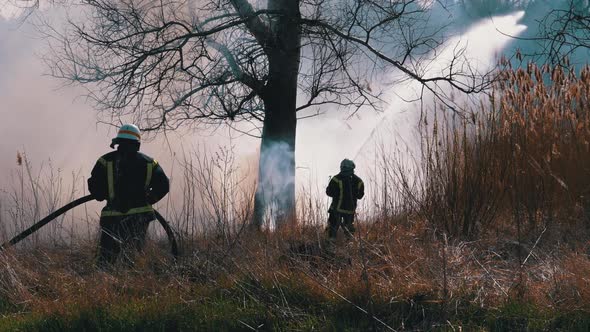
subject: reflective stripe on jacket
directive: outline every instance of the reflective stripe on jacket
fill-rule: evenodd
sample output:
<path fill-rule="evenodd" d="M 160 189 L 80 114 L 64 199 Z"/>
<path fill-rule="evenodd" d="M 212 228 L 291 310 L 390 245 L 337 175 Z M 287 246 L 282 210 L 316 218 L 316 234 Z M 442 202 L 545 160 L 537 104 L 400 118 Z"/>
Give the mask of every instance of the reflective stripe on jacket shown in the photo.
<path fill-rule="evenodd" d="M 344 175 L 341 173 L 332 178 L 326 190 L 327 195 L 333 198 L 329 211 L 332 212 L 337 212 L 345 214 L 354 214 L 357 206 L 357 200 L 362 198 L 364 195 L 364 183 L 359 177 L 353 174 L 351 175 Z"/>
<path fill-rule="evenodd" d="M 114 217 L 145 213 L 154 213 L 151 205 L 166 195 L 169 189 L 169 181 L 161 168 L 155 160 L 141 153 L 128 154 L 124 155 L 117 150 L 101 157 L 97 162 L 88 181 L 90 191 L 97 200 L 107 199 L 107 204 L 101 213 L 101 217 Z"/>

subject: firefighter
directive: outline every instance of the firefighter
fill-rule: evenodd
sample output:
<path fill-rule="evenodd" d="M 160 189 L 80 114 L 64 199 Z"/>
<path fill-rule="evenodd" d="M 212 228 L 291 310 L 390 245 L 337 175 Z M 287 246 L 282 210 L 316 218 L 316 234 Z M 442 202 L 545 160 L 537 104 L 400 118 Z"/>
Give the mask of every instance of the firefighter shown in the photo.
<path fill-rule="evenodd" d="M 340 165 L 340 173 L 330 179 L 329 185 L 326 189 L 326 194 L 333 199 L 329 209 L 328 228 L 328 232 L 329 238 L 334 239 L 336 236 L 340 225 L 346 235 L 349 239 L 353 234 L 355 230 L 353 225 L 355 212 L 357 205 L 357 200 L 363 198 L 364 194 L 364 184 L 362 180 L 354 174 L 355 165 L 354 162 L 348 159 L 344 159 Z"/>
<path fill-rule="evenodd" d="M 141 137 L 139 128 L 131 123 L 121 126 L 116 137 L 112 141 L 110 147 L 117 149 L 99 158 L 94 167 L 88 180 L 89 190 L 93 197 L 99 201 L 106 200 L 106 205 L 102 210 L 100 220 L 100 234 L 98 258 L 98 266 L 103 267 L 113 266 L 122 250 L 128 263 L 132 263 L 128 249 L 139 251 L 143 249 L 149 224 L 155 217 L 152 205 L 161 200 L 169 192 L 169 180 L 158 162 L 146 155 L 139 152 Z"/>

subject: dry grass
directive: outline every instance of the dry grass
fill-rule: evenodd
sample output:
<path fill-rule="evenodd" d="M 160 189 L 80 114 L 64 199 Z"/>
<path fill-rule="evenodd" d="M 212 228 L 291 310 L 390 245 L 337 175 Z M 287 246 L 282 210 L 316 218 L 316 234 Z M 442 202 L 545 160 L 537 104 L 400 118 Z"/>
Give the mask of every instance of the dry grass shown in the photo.
<path fill-rule="evenodd" d="M 474 240 L 507 231 L 518 233 L 510 239 L 534 241 L 542 229 L 548 228 L 548 236 L 561 236 L 563 240 L 577 233 L 570 241 L 577 242 L 588 229 L 590 202 L 590 107 L 588 96 L 590 92 L 590 68 L 586 67 L 577 72 L 573 69 L 542 67 L 530 64 L 524 68 L 512 69 L 509 62 L 504 61 L 505 68 L 499 75 L 498 83 L 488 103 L 484 103 L 471 114 L 450 116 L 436 110 L 422 121 L 422 155 L 416 171 L 419 181 L 410 181 L 401 167 L 390 182 L 403 189 L 406 201 L 411 203 L 411 210 L 450 237 Z M 387 167 L 395 169 L 393 161 Z"/>
<path fill-rule="evenodd" d="M 164 307 L 172 305 L 190 306 L 230 299 L 237 308 L 255 308 L 255 317 L 270 316 L 275 318 L 273 329 L 310 321 L 337 329 L 337 322 L 343 314 L 352 315 L 350 326 L 361 328 L 375 325 L 378 330 L 410 328 L 430 329 L 438 325 L 477 326 L 486 328 L 489 315 L 513 302 L 527 303 L 543 314 L 531 314 L 531 318 L 539 316 L 549 325 L 554 317 L 545 313 L 561 314 L 587 312 L 590 308 L 587 274 L 590 269 L 590 261 L 580 246 L 577 250 L 522 246 L 532 255 L 522 267 L 517 258 L 518 243 L 483 240 L 475 242 L 446 242 L 421 223 L 409 227 L 383 222 L 361 227 L 354 240 L 347 243 L 342 237 L 334 244 L 316 238 L 321 229 L 301 228 L 270 234 L 243 234 L 230 246 L 220 245 L 206 238 L 195 239 L 191 248 L 185 248 L 185 256 L 176 264 L 163 254 L 165 248 L 152 246 L 138 260 L 133 268 L 120 267 L 110 274 L 96 270 L 92 263 L 94 248 L 89 246 L 65 250 L 12 251 L 5 254 L 0 267 L 0 297 L 10 304 L 2 314 L 17 320 L 32 316 L 57 317 L 66 321 L 79 319 L 81 313 L 100 309 L 117 310 L 123 304 L 140 306 L 140 313 L 149 309 L 148 303 L 158 303 Z M 473 319 L 470 312 L 481 310 Z"/>
<path fill-rule="evenodd" d="M 184 159 L 184 191 L 190 194 L 180 204 L 177 225 L 183 235 L 183 257 L 175 263 L 166 254 L 165 244 L 154 242 L 131 268 L 121 266 L 107 274 L 94 267 L 95 244 L 91 239 L 72 241 L 64 248 L 63 242 L 40 242 L 0 254 L 0 328 L 19 330 L 51 329 L 140 330 L 453 330 L 587 330 L 590 323 L 588 236 L 590 174 L 586 165 L 590 165 L 590 69 L 585 68 L 579 73 L 531 65 L 523 69 L 505 68 L 491 102 L 467 117 L 429 119 L 431 124 L 423 124 L 422 159 L 409 172 L 397 159 L 383 158 L 384 182 L 396 189 L 388 191 L 396 201 L 383 203 L 386 211 L 360 221 L 353 241 L 327 242 L 323 227 L 316 224 L 322 204 L 309 198 L 300 201 L 301 223 L 275 231 L 252 232 L 244 226 L 251 212 L 248 189 L 235 198 L 230 195 L 244 180 L 235 169 L 231 153 L 216 154 L 212 159 Z M 33 203 L 26 206 L 17 199 L 10 206 L 17 227 L 28 214 L 42 214 Z M 26 159 L 20 158 L 21 175 L 27 178 Z M 24 197 L 25 187 L 23 180 L 15 198 Z"/>

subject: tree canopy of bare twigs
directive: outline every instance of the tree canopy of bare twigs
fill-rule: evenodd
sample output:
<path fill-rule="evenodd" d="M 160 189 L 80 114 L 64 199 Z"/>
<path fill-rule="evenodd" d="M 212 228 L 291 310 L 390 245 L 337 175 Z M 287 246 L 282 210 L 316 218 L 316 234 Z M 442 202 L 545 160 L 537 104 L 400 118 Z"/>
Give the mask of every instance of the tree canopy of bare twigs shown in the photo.
<path fill-rule="evenodd" d="M 89 84 L 91 97 L 110 117 L 131 116 L 145 130 L 172 130 L 188 123 L 212 124 L 246 122 L 254 125 L 262 139 L 254 223 L 261 226 L 268 205 L 274 201 L 278 206 L 280 220 L 295 220 L 294 152 L 297 119 L 319 112 L 318 107 L 329 104 L 355 112 L 365 108 L 383 108 L 382 87 L 376 84 L 394 69 L 406 79 L 419 82 L 424 91 L 433 93 L 434 98 L 452 107 L 452 102 L 438 91 L 451 88 L 466 94 L 480 92 L 488 86 L 488 80 L 473 71 L 459 49 L 442 70 L 430 71 L 430 66 L 436 59 L 435 50 L 444 43 L 444 26 L 429 26 L 429 12 L 420 0 L 272 0 L 264 1 L 230 0 L 83 0 L 80 6 L 81 19 L 72 19 L 66 32 L 55 29 L 49 34 L 53 53 L 50 60 L 53 75 L 77 84 Z"/>
<path fill-rule="evenodd" d="M 554 64 L 562 64 L 567 66 L 568 59 L 572 57 L 577 51 L 586 51 L 586 56 L 590 50 L 590 3 L 586 0 L 568 0 L 565 5 L 550 11 L 539 21 L 540 31 L 538 38 L 541 40 L 542 47 L 542 55 L 547 57 L 548 62 Z"/>

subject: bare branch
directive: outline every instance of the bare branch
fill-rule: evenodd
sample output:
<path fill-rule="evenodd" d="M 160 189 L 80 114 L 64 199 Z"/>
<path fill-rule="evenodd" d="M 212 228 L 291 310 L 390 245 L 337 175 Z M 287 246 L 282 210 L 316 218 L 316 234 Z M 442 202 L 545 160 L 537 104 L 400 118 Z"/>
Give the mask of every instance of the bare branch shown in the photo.
<path fill-rule="evenodd" d="M 271 34 L 270 33 L 270 27 L 265 23 L 261 20 L 247 0 L 230 0 L 231 3 L 240 16 L 244 21 L 249 30 L 254 36 L 257 40 L 261 46 L 265 47 L 269 43 Z M 264 11 L 264 13 L 268 13 L 268 11 Z"/>

